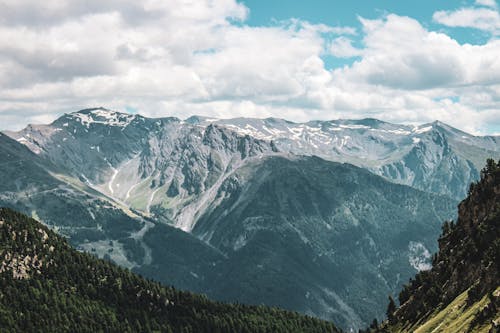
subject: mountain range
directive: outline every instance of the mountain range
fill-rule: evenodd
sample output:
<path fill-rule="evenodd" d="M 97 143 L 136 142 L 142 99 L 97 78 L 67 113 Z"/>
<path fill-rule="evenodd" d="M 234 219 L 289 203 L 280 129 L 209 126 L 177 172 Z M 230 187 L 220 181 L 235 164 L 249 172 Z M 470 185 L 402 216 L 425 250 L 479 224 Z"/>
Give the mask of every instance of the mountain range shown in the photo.
<path fill-rule="evenodd" d="M 382 318 L 384 311 L 383 304 L 388 294 L 395 294 L 416 271 L 429 269 L 442 221 L 454 218 L 457 200 L 464 197 L 470 182 L 477 180 L 486 157 L 500 155 L 500 137 L 479 137 L 467 134 L 438 122 L 415 127 L 391 124 L 372 119 L 295 123 L 279 119 L 238 119 L 222 120 L 193 117 L 183 120 L 175 118 L 148 118 L 98 108 L 67 114 L 48 125 L 30 125 L 22 131 L 0 134 L 1 167 L 0 204 L 29 214 L 68 238 L 75 247 L 109 259 L 144 275 L 180 288 L 205 293 L 214 299 L 277 306 L 332 320 L 345 328 L 363 328 L 375 317 Z"/>

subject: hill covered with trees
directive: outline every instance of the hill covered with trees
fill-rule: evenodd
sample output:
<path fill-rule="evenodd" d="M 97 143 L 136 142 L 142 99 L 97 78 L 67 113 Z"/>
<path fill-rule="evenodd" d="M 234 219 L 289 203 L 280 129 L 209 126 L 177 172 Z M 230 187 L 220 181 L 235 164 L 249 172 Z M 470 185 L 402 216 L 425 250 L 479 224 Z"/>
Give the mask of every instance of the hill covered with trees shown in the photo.
<path fill-rule="evenodd" d="M 210 301 L 206 297 L 176 290 L 145 279 L 106 261 L 97 259 L 91 255 L 74 250 L 65 240 L 38 222 L 22 214 L 6 208 L 0 208 L 0 327 L 3 332 L 202 332 L 339 332 L 333 324 L 296 313 L 263 306 L 248 306 L 237 304 L 227 304 Z"/>
<path fill-rule="evenodd" d="M 442 233 L 439 239 L 439 252 L 434 256 L 431 270 L 421 272 L 404 287 L 399 295 L 400 307 L 391 298 L 387 313 L 389 319 L 378 328 L 375 322 L 367 332 L 374 332 L 500 332 L 500 163 L 490 158 L 481 173 L 481 179 L 476 183 L 471 184 L 467 198 L 461 202 L 458 208 L 458 221 L 444 223 Z"/>

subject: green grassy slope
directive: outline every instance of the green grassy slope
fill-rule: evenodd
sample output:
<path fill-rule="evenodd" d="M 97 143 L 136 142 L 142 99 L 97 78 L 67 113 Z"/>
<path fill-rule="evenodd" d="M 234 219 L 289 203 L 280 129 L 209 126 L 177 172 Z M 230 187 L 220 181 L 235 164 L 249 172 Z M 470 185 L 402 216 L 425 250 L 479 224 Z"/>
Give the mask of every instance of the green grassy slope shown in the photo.
<path fill-rule="evenodd" d="M 480 300 L 470 305 L 467 302 L 469 289 L 461 294 L 442 310 L 438 310 L 431 314 L 427 320 L 413 324 L 402 326 L 398 325 L 392 329 L 394 332 L 423 333 L 448 333 L 465 332 L 488 333 L 491 328 L 491 323 L 487 321 L 477 322 L 476 318 L 480 317 L 482 312 L 490 303 L 489 295 L 484 295 Z M 500 288 L 497 288 L 493 295 L 498 295 Z"/>

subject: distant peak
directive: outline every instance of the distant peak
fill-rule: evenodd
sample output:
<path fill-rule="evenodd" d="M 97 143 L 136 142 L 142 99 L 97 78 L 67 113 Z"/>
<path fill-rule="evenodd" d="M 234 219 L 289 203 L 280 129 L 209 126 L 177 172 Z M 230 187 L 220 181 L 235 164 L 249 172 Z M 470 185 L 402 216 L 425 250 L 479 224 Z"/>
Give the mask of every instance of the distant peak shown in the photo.
<path fill-rule="evenodd" d="M 102 124 L 112 126 L 116 126 L 125 127 L 129 125 L 131 121 L 135 119 L 136 115 L 129 114 L 107 109 L 102 107 L 97 108 L 91 108 L 82 110 L 75 112 L 69 114 L 69 117 L 75 120 L 88 128 L 92 124 Z"/>
<path fill-rule="evenodd" d="M 84 114 L 88 114 L 92 113 L 96 111 L 107 112 L 111 113 L 116 112 L 109 109 L 102 107 L 98 107 L 94 108 L 90 108 L 84 109 L 70 113 L 73 114 L 77 114 L 75 113 Z"/>
<path fill-rule="evenodd" d="M 443 132 L 443 131 L 449 134 L 462 135 L 466 136 L 470 136 L 470 134 L 451 126 L 439 120 L 434 120 L 436 121 L 418 126 L 418 128 L 425 128 L 434 129 Z"/>
<path fill-rule="evenodd" d="M 206 123 L 210 123 L 220 120 L 217 118 L 212 118 L 204 116 L 194 115 L 184 120 L 187 123 L 196 125 L 197 124 Z"/>

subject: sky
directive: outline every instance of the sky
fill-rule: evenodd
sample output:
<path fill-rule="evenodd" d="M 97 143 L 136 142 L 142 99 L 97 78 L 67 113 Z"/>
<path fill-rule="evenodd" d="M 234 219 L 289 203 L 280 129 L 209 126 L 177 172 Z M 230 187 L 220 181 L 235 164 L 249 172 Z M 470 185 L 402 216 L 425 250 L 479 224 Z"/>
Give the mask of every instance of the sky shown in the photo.
<path fill-rule="evenodd" d="M 279 117 L 294 121 L 371 118 L 397 123 L 418 124 L 439 120 L 473 134 L 500 134 L 500 21 L 499 4 L 493 0 L 402 1 L 272 0 L 107 0 L 0 0 L 0 129 L 18 130 L 30 123 L 48 123 L 65 113 L 98 106 L 151 117 L 174 116 L 186 118 L 194 114 L 220 118 L 243 117 Z"/>

